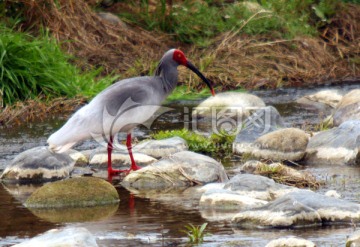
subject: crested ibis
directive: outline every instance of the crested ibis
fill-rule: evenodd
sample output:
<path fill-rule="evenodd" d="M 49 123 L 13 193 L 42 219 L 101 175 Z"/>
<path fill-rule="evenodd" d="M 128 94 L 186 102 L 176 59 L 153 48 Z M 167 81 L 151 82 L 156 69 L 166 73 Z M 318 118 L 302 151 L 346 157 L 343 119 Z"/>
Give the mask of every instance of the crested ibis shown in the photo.
<path fill-rule="evenodd" d="M 95 135 L 101 135 L 107 142 L 108 164 L 108 176 L 140 169 L 136 164 L 132 153 L 131 136 L 131 132 L 134 127 L 143 123 L 150 118 L 160 107 L 161 102 L 175 89 L 178 79 L 178 75 L 177 66 L 182 65 L 190 69 L 202 79 L 211 90 L 212 95 L 215 95 L 214 90 L 210 82 L 186 57 L 183 52 L 177 49 L 171 49 L 164 54 L 158 65 L 154 76 L 148 76 L 138 77 L 121 80 L 117 82 L 105 89 L 96 96 L 86 105 L 81 108 L 57 131 L 50 136 L 47 141 L 51 151 L 59 153 L 66 151 L 79 141 L 89 139 Z M 112 168 L 111 158 L 114 134 L 120 132 L 127 132 L 126 144 L 131 162 L 131 167 L 127 170 L 116 170 Z"/>

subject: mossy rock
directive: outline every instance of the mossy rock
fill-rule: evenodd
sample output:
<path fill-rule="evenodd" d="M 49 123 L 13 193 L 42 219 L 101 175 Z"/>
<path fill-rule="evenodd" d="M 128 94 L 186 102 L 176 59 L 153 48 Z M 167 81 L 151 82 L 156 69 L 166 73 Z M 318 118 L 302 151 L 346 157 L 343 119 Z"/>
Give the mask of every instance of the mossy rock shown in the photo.
<path fill-rule="evenodd" d="M 104 220 L 110 217 L 116 213 L 118 209 L 119 204 L 107 204 L 109 205 L 104 205 L 89 207 L 55 208 L 30 208 L 30 211 L 39 218 L 40 218 L 48 222 L 57 223 L 82 222 L 95 221 Z"/>
<path fill-rule="evenodd" d="M 78 178 L 73 178 L 46 184 L 34 192 L 26 201 L 25 206 L 31 208 L 51 208 L 74 207 L 83 207 L 103 205 L 117 203 L 119 202 L 119 197 L 116 189 L 108 182 L 102 179 L 90 177 L 82 177 Z"/>

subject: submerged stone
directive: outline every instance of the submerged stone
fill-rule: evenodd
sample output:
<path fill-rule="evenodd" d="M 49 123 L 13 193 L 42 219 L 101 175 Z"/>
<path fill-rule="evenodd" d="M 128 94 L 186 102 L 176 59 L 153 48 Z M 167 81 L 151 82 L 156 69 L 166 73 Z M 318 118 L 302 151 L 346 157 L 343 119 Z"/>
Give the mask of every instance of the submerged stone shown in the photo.
<path fill-rule="evenodd" d="M 358 204 L 339 199 L 326 196 L 306 190 L 301 190 L 289 193 L 273 201 L 262 207 L 256 208 L 252 210 L 246 210 L 235 215 L 232 221 L 237 227 L 246 228 L 273 228 L 304 227 L 325 225 L 334 224 L 348 224 L 360 221 L 360 204 Z"/>
<path fill-rule="evenodd" d="M 139 170 L 132 172 L 127 176 L 126 176 L 122 182 L 122 186 L 141 190 L 163 188 L 171 188 L 192 186 L 198 184 L 203 184 L 215 182 L 222 182 L 227 180 L 227 176 L 223 167 L 222 164 L 211 158 L 203 155 L 188 151 L 182 151 L 169 156 Z"/>
<path fill-rule="evenodd" d="M 330 165 L 354 165 L 359 164 L 359 159 L 360 137 L 360 120 L 351 120 L 343 123 L 338 127 L 329 130 L 323 131 L 317 134 L 311 138 L 307 146 L 306 151 L 305 161 L 307 164 Z"/>
<path fill-rule="evenodd" d="M 46 232 L 28 240 L 13 246 L 16 247 L 39 247 L 43 246 L 52 247 L 63 247 L 67 246 L 86 247 L 98 247 L 95 236 L 90 233 L 86 228 L 82 227 L 67 227 L 69 228 L 57 229 L 53 229 Z"/>
<path fill-rule="evenodd" d="M 31 183 L 42 182 L 61 179 L 68 177 L 74 166 L 75 162 L 68 154 L 64 153 L 59 154 L 57 153 L 50 152 L 48 148 L 44 146 L 40 147 L 36 147 L 25 151 L 17 155 L 6 168 L 2 174 L 0 179 L 6 182 L 27 182 Z"/>
<path fill-rule="evenodd" d="M 267 204 L 267 201 L 254 198 L 250 196 L 240 194 L 236 192 L 231 191 L 224 189 L 212 189 L 207 191 L 201 196 L 199 204 L 201 208 L 212 208 L 224 211 L 236 209 L 246 209 L 259 207 Z"/>
<path fill-rule="evenodd" d="M 254 143 L 257 138 L 264 135 L 274 131 L 285 127 L 285 124 L 277 109 L 272 106 L 264 107 L 259 109 L 247 118 L 242 124 L 241 130 L 236 136 L 236 138 L 233 144 L 233 152 L 237 154 L 249 153 L 254 147 Z"/>
<path fill-rule="evenodd" d="M 97 206 L 85 207 L 75 207 L 53 208 L 28 208 L 35 216 L 48 222 L 57 223 L 81 222 L 94 221 L 105 220 L 112 216 L 117 212 L 119 205 L 120 204 L 116 203 L 111 204 Z"/>
<path fill-rule="evenodd" d="M 119 203 L 119 198 L 116 188 L 108 182 L 100 178 L 86 177 L 80 177 L 78 178 L 73 178 L 46 184 L 38 189 L 29 197 L 25 203 L 25 206 L 31 208 L 51 208 L 74 207 L 84 207 Z"/>

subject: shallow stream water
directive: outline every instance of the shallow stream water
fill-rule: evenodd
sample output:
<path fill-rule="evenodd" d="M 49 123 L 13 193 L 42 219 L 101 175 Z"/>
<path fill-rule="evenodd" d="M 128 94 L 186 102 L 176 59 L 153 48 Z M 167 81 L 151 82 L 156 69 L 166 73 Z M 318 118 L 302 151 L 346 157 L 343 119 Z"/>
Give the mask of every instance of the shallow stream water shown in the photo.
<path fill-rule="evenodd" d="M 50 211 L 46 213 L 32 212 L 26 208 L 22 204 L 28 195 L 35 189 L 37 185 L 0 185 L 0 246 L 9 246 L 20 242 L 51 229 L 72 226 L 79 226 L 87 228 L 96 238 L 99 246 L 171 246 L 186 245 L 187 241 L 185 234 L 181 232 L 188 223 L 198 225 L 208 222 L 207 231 L 212 235 L 206 236 L 202 246 L 265 246 L 269 241 L 280 237 L 293 236 L 301 237 L 311 240 L 319 246 L 344 246 L 347 238 L 355 229 L 350 225 L 317 227 L 300 229 L 278 229 L 250 230 L 238 229 L 232 226 L 230 222 L 222 221 L 213 221 L 215 216 L 198 208 L 196 202 L 189 202 L 181 199 L 182 191 L 167 193 L 164 197 L 151 195 L 134 195 L 117 185 L 117 189 L 121 200 L 118 205 L 100 208 L 77 210 L 66 210 L 62 212 Z M 56 118 L 12 128 L 0 128 L 0 172 L 19 153 L 30 148 L 46 144 L 47 137 L 64 123 L 65 119 L 61 117 Z M 266 104 L 275 106 L 279 111 L 288 125 L 300 127 L 312 126 L 318 123 L 320 117 L 318 111 L 301 107 L 293 101 L 304 95 L 319 91 L 325 87 L 306 89 L 285 89 L 273 91 L 257 91 L 251 92 L 262 98 Z M 318 192 L 323 193 L 330 189 L 335 189 L 342 195 L 344 199 L 360 203 L 360 168 L 347 166 L 335 167 L 321 167 L 313 166 L 299 168 L 309 171 L 319 179 L 325 181 L 325 185 L 320 188 Z M 147 138 L 150 132 L 161 129 L 172 129 L 183 128 L 187 123 L 188 110 L 200 101 L 181 101 L 169 103 L 169 107 L 176 109 L 163 115 L 155 121 L 151 129 L 143 128 L 135 130 L 135 136 L 140 139 Z M 91 140 L 77 145 L 75 149 L 80 150 L 96 148 L 98 144 Z M 241 164 L 237 161 L 221 160 L 228 171 Z M 330 87 L 346 91 L 360 87 L 360 84 L 337 86 Z"/>

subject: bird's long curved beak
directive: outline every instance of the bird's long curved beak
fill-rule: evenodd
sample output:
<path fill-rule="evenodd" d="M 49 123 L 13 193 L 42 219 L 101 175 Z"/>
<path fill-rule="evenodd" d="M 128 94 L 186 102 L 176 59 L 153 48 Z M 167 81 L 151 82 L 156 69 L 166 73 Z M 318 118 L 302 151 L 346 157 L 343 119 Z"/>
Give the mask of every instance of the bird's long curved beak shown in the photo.
<path fill-rule="evenodd" d="M 215 93 L 211 83 L 195 66 L 190 62 L 188 60 L 185 66 L 191 70 L 196 74 L 206 83 L 210 90 L 212 95 L 215 96 Z"/>

